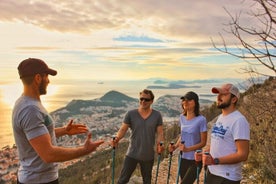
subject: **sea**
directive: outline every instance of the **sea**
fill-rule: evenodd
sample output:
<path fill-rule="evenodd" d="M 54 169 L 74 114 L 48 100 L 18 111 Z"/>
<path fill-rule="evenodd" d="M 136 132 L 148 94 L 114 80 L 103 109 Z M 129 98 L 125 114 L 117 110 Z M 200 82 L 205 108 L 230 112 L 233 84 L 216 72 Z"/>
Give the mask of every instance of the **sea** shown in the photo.
<path fill-rule="evenodd" d="M 173 83 L 179 84 L 183 83 L 183 87 L 179 86 L 176 88 L 172 87 L 168 87 L 168 82 L 158 80 L 158 85 L 156 80 L 143 80 L 141 81 L 74 81 L 60 82 L 62 81 L 51 82 L 48 87 L 48 91 L 46 95 L 41 96 L 41 101 L 49 112 L 52 112 L 67 105 L 70 101 L 78 99 L 85 100 L 91 100 L 99 98 L 109 91 L 114 90 L 122 93 L 131 97 L 138 98 L 139 96 L 139 92 L 151 86 L 151 89 L 155 96 L 155 100 L 164 95 L 183 95 L 189 91 L 193 91 L 197 93 L 200 99 L 204 99 L 214 101 L 216 100 L 216 96 L 211 93 L 211 88 L 214 86 L 220 86 L 225 81 L 223 80 L 189 81 L 177 81 Z M 13 146 L 14 141 L 11 123 L 11 117 L 13 105 L 15 101 L 22 93 L 22 86 L 15 84 L 1 84 L 0 87 L 0 149 L 6 146 Z M 161 86 L 166 86 L 163 88 L 158 87 L 156 88 L 153 86 Z"/>

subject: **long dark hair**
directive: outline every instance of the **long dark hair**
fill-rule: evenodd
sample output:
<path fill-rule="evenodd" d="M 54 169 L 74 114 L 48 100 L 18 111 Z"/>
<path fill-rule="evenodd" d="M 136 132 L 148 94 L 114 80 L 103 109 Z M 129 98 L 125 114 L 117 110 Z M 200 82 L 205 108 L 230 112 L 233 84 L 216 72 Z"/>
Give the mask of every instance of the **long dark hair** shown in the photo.
<path fill-rule="evenodd" d="M 200 106 L 199 101 L 193 99 L 191 100 L 194 100 L 195 104 L 195 106 L 194 110 L 195 116 L 199 116 L 200 114 Z M 183 111 L 183 113 L 186 117 L 187 113 L 187 110 L 183 108 L 183 107 L 182 105 Z"/>

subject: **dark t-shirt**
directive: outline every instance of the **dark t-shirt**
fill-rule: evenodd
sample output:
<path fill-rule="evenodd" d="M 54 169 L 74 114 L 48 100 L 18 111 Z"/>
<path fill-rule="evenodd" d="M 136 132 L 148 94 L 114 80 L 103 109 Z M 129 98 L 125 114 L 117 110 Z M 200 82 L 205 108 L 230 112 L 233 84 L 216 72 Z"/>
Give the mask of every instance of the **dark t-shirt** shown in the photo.
<path fill-rule="evenodd" d="M 127 112 L 124 119 L 124 123 L 128 124 L 131 130 L 130 141 L 130 143 L 126 155 L 132 158 L 139 160 L 146 161 L 153 160 L 154 158 L 154 149 L 157 127 L 163 124 L 162 116 L 161 115 L 159 111 L 153 110 L 149 117 L 145 119 L 139 114 L 138 109 L 136 109 Z"/>

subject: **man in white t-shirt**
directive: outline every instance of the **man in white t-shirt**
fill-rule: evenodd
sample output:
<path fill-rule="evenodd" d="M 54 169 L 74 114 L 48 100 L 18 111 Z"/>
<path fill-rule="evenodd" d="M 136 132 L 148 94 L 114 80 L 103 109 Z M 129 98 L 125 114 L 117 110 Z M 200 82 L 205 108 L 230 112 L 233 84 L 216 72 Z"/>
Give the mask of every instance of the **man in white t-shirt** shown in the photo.
<path fill-rule="evenodd" d="M 222 111 L 217 120 L 213 126 L 211 133 L 210 154 L 203 154 L 202 157 L 203 165 L 208 165 L 208 170 L 206 180 L 208 184 L 239 184 L 242 178 L 242 162 L 247 160 L 249 152 L 249 147 L 250 133 L 249 124 L 244 116 L 237 110 L 236 105 L 240 95 L 238 88 L 231 84 L 225 84 L 219 88 L 217 87 L 212 88 L 212 93 L 218 94 L 217 99 L 217 107 L 221 109 Z"/>

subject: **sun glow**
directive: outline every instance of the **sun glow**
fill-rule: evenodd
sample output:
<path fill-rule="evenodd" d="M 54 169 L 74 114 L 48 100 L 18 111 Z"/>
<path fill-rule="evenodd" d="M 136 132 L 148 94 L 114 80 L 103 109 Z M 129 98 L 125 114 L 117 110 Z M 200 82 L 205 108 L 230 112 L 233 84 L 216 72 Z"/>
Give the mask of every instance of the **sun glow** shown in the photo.
<path fill-rule="evenodd" d="M 56 94 L 58 90 L 58 86 L 56 85 L 52 85 L 52 84 L 48 86 L 47 89 L 47 96 L 52 96 Z"/>
<path fill-rule="evenodd" d="M 5 103 L 10 108 L 12 108 L 16 100 L 20 95 L 22 92 L 22 85 L 18 84 L 6 84 L 8 85 L 4 85 L 0 86 L 1 93 L 1 97 L 4 104 Z"/>
<path fill-rule="evenodd" d="M 2 102 L 8 106 L 8 108 L 12 108 L 13 107 L 15 102 L 19 97 L 22 93 L 23 92 L 23 88 L 21 84 L 6 84 L 8 85 L 4 85 L 0 86 L 0 97 Z M 56 85 L 52 85 L 47 87 L 47 95 L 48 97 L 52 96 L 56 94 L 58 90 L 58 86 Z M 46 103 L 44 103 L 44 105 L 46 108 L 51 104 Z"/>
<path fill-rule="evenodd" d="M 48 85 L 47 89 L 47 93 L 46 95 L 42 95 L 41 97 L 41 101 L 42 101 L 44 107 L 49 111 L 53 110 L 52 107 L 54 105 L 49 102 L 50 101 L 55 98 L 54 96 L 58 94 L 58 86 L 56 85 Z"/>

